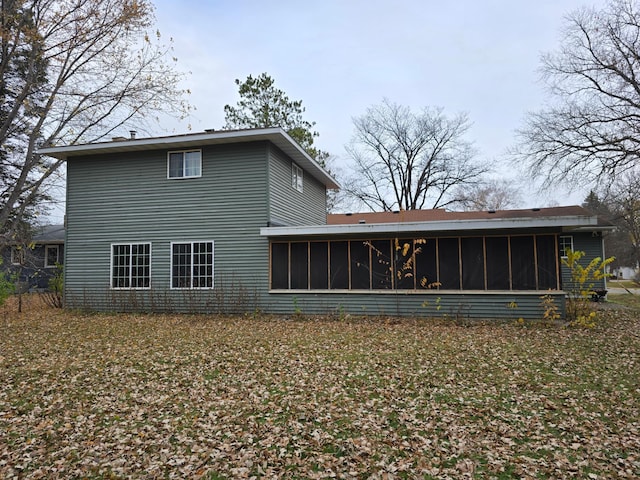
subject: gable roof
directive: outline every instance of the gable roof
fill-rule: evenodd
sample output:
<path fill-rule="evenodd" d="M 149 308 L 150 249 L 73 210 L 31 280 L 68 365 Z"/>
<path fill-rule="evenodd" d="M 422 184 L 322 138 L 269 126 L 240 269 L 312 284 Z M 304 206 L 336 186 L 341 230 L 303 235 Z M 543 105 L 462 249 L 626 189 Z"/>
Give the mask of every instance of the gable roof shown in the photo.
<path fill-rule="evenodd" d="M 162 149 L 176 149 L 191 148 L 212 145 L 268 141 L 274 144 L 290 157 L 298 165 L 328 188 L 333 189 L 341 188 L 338 182 L 328 173 L 301 147 L 280 127 L 255 129 L 210 131 L 161 137 L 123 139 L 118 138 L 113 141 L 96 143 L 42 148 L 37 153 L 63 160 L 67 160 L 73 157 L 103 154 Z"/>
<path fill-rule="evenodd" d="M 36 229 L 33 236 L 33 241 L 40 244 L 49 243 L 64 243 L 65 239 L 65 225 L 44 225 Z"/>
<path fill-rule="evenodd" d="M 352 214 L 327 214 L 327 225 L 291 227 L 269 227 L 261 229 L 261 235 L 271 237 L 284 237 L 326 235 L 378 235 L 399 234 L 415 232 L 467 232 L 496 230 L 503 231 L 529 229 L 552 228 L 560 232 L 583 231 L 598 231 L 614 229 L 613 225 L 579 206 L 549 208 L 466 212 L 449 212 L 441 209 L 392 212 L 372 212 Z"/>

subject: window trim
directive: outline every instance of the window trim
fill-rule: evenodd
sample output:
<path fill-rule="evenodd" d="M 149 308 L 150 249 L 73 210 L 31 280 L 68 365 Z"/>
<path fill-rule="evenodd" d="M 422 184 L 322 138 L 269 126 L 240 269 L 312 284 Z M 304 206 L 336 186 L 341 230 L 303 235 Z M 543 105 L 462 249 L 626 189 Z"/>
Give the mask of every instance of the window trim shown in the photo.
<path fill-rule="evenodd" d="M 19 266 L 24 266 L 26 262 L 26 255 L 25 248 L 23 247 L 12 246 L 10 256 L 11 256 L 10 260 L 12 265 Z"/>
<path fill-rule="evenodd" d="M 193 178 L 198 178 L 202 177 L 202 149 L 190 149 L 186 150 L 173 150 L 167 152 L 167 179 L 174 180 L 186 179 Z M 186 153 L 191 153 L 194 152 L 198 152 L 199 156 L 198 175 L 185 175 L 186 171 L 186 165 L 184 161 Z M 180 153 L 183 155 L 183 159 L 182 176 L 171 176 L 170 160 L 172 154 L 177 154 Z"/>
<path fill-rule="evenodd" d="M 172 241 L 170 244 L 170 259 L 169 282 L 170 290 L 213 290 L 215 287 L 215 242 L 212 240 L 194 240 L 190 241 L 187 240 L 183 241 Z M 199 287 L 193 287 L 193 254 L 194 256 L 193 245 L 200 243 L 211 243 L 211 249 L 212 258 L 211 265 L 211 286 Z M 190 287 L 173 287 L 173 276 L 174 256 L 173 249 L 174 245 L 178 245 L 191 244 L 190 279 Z"/>
<path fill-rule="evenodd" d="M 292 188 L 298 192 L 303 193 L 304 173 L 303 169 L 296 164 L 292 162 Z"/>
<path fill-rule="evenodd" d="M 568 257 L 565 253 L 565 248 L 563 248 L 563 239 L 569 239 L 570 247 L 569 247 L 571 251 L 575 251 L 574 248 L 574 241 L 573 235 L 560 235 L 558 238 L 558 247 L 560 251 L 561 258 L 565 259 Z"/>
<path fill-rule="evenodd" d="M 110 244 L 110 268 L 109 272 L 110 286 L 110 290 L 150 290 L 152 287 L 152 242 L 116 242 Z M 149 273 L 148 277 L 149 279 L 148 286 L 131 286 L 132 273 L 131 268 L 131 261 L 129 264 L 129 287 L 120 287 L 114 286 L 114 278 L 113 274 L 114 260 L 113 250 L 114 246 L 125 246 L 127 245 L 130 247 L 134 246 L 147 245 L 149 246 Z M 131 257 L 131 250 L 130 252 L 130 259 Z"/>
<path fill-rule="evenodd" d="M 60 245 L 58 244 L 48 244 L 44 246 L 44 268 L 56 268 L 57 264 L 61 263 L 60 262 Z M 55 248 L 56 250 L 56 255 L 57 261 L 53 264 L 49 264 L 48 260 L 49 258 L 48 252 L 51 247 L 51 249 Z"/>

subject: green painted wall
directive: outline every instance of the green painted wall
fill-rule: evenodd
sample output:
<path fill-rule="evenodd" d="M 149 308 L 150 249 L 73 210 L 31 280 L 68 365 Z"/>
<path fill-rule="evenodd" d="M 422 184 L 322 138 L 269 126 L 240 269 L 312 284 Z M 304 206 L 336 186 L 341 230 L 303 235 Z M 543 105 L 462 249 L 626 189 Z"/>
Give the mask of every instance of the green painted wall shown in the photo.
<path fill-rule="evenodd" d="M 287 226 L 314 225 L 326 225 L 326 190 L 325 186 L 306 172 L 303 175 L 303 193 L 292 187 L 292 162 L 284 153 L 274 146 L 270 146 L 269 153 L 269 217 L 272 224 Z"/>
<path fill-rule="evenodd" d="M 71 159 L 68 164 L 66 276 L 65 281 L 67 305 L 73 307 L 120 309 L 150 304 L 178 308 L 182 305 L 229 303 L 236 300 L 221 298 L 223 286 L 240 283 L 254 298 L 264 293 L 268 275 L 267 240 L 259 235 L 259 229 L 267 225 L 267 143 L 256 143 L 202 148 L 202 177 L 190 179 L 167 179 L 167 150 Z M 205 241 L 214 240 L 214 276 L 215 290 L 170 290 L 170 242 L 175 241 Z M 152 242 L 152 292 L 140 290 L 123 291 L 110 289 L 110 244 L 123 242 Z"/>

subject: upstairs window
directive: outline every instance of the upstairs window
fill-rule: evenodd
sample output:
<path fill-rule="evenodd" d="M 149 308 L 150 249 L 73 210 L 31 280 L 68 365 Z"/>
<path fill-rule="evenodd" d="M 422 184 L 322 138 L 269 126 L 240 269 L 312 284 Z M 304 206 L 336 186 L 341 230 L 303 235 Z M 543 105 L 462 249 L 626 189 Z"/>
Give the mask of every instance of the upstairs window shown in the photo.
<path fill-rule="evenodd" d="M 300 167 L 295 164 L 292 164 L 292 187 L 299 192 L 303 192 L 303 171 Z"/>
<path fill-rule="evenodd" d="M 190 151 L 168 152 L 168 178 L 196 178 L 201 176 L 201 160 L 202 156 L 200 150 L 194 150 Z"/>
<path fill-rule="evenodd" d="M 58 245 L 46 245 L 45 250 L 45 268 L 54 268 L 60 261 L 60 254 Z"/>

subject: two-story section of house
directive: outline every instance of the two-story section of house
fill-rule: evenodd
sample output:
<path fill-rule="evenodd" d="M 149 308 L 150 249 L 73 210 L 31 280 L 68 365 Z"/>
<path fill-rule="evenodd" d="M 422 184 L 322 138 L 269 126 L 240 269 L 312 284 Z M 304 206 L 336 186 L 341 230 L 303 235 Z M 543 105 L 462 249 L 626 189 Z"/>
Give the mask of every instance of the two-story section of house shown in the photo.
<path fill-rule="evenodd" d="M 339 184 L 280 128 L 233 131 L 217 131 L 157 138 L 116 139 L 112 142 L 47 148 L 39 152 L 67 161 L 67 220 L 65 252 L 65 302 L 68 307 L 114 310 L 205 312 L 332 313 L 500 318 L 540 318 L 544 313 L 543 302 L 552 302 L 562 313 L 570 278 L 561 261 L 567 248 L 586 251 L 585 262 L 604 256 L 603 233 L 613 227 L 579 206 L 479 212 L 452 212 L 433 210 L 326 215 L 326 192 Z M 593 287 L 604 291 L 605 282 Z"/>
<path fill-rule="evenodd" d="M 326 188 L 338 188 L 337 182 L 280 128 L 236 131 L 215 131 L 157 138 L 118 138 L 111 142 L 47 148 L 40 153 L 67 160 L 67 175 L 65 269 L 65 300 L 67 306 L 95 309 L 193 311 L 235 311 L 261 308 L 266 304 L 269 284 L 269 240 L 260 234 L 260 228 L 273 226 L 320 225 L 326 223 Z"/>

